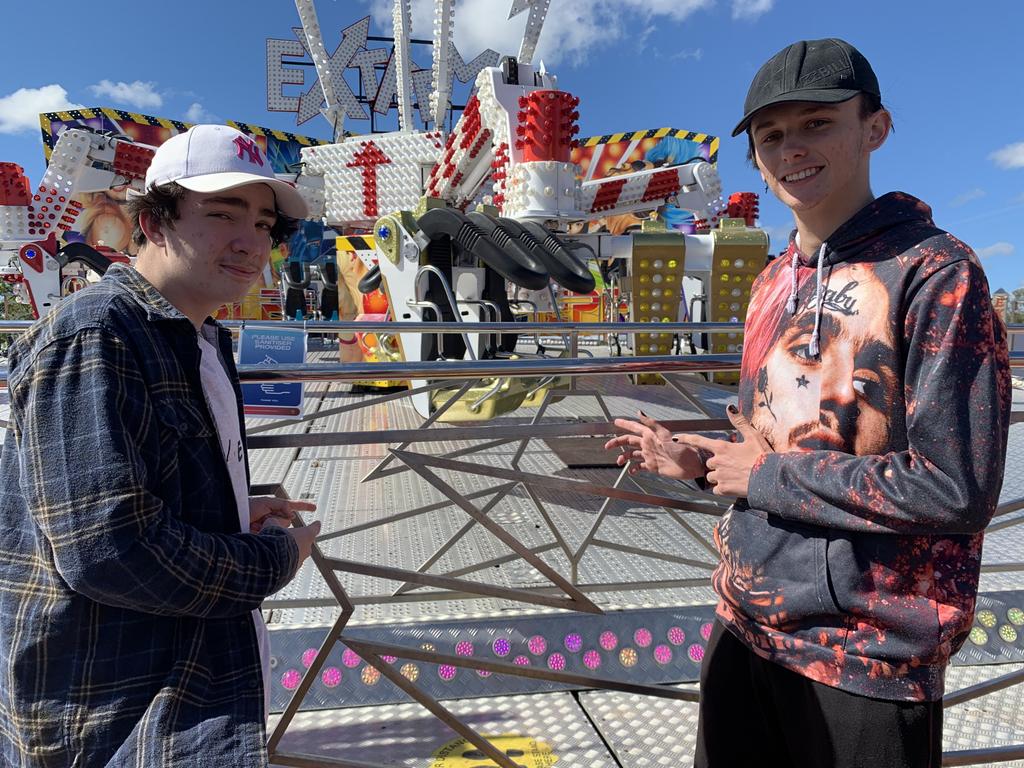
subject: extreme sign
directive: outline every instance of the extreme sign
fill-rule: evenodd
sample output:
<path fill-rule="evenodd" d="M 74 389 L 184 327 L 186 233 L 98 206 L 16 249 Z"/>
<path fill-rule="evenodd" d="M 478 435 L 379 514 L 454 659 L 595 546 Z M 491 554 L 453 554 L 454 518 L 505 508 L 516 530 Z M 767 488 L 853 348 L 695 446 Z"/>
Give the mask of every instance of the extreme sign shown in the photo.
<path fill-rule="evenodd" d="M 371 118 L 365 107 L 370 106 L 375 114 L 384 115 L 396 106 L 397 84 L 397 65 L 394 46 L 369 48 L 370 17 L 368 16 L 341 30 L 341 40 L 333 52 L 327 54 L 332 83 L 338 106 L 347 119 L 364 120 Z M 302 26 L 291 28 L 295 39 L 267 39 L 267 109 L 271 111 L 297 112 L 296 124 L 301 124 L 318 115 L 326 102 L 316 71 L 307 66 L 298 66 L 302 60 L 311 61 L 310 46 Z M 488 48 L 467 63 L 453 44 L 449 43 L 448 70 L 448 94 L 455 79 L 462 83 L 472 83 L 482 69 L 498 65 L 499 53 Z M 423 67 L 410 59 L 410 79 L 422 121 L 428 121 L 432 76 L 432 66 Z M 298 96 L 284 94 L 284 86 L 297 86 L 303 88 Z M 311 70 L 313 79 L 311 84 L 306 85 L 306 70 Z"/>

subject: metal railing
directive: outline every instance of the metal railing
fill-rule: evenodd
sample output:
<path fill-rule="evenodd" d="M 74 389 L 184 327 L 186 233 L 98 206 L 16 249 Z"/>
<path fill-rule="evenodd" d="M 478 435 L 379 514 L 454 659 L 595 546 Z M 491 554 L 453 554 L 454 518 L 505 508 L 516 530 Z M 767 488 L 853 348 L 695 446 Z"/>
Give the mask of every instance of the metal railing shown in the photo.
<path fill-rule="evenodd" d="M 422 323 L 400 322 L 310 322 L 280 321 L 249 323 L 234 321 L 224 324 L 233 330 L 248 327 L 302 328 L 312 333 L 344 333 L 363 332 L 488 334 L 503 333 L 566 335 L 570 338 L 570 358 L 530 358 L 487 360 L 452 360 L 405 363 L 352 363 L 263 366 L 239 366 L 240 377 L 245 382 L 288 381 L 332 381 L 489 378 L 502 377 L 660 373 L 724 372 L 738 370 L 741 356 L 737 354 L 711 354 L 593 358 L 577 358 L 580 334 L 611 333 L 719 334 L 744 332 L 742 323 L 476 323 L 452 322 Z M 21 334 L 31 327 L 31 321 L 0 321 L 0 334 Z M 1012 368 L 1024 368 L 1024 352 L 1010 353 Z M 1007 327 L 1011 334 L 1024 333 L 1024 324 Z M 0 367 L 0 386 L 6 386 L 7 370 Z"/>
<path fill-rule="evenodd" d="M 287 754 L 276 749 L 333 646 L 342 641 L 361 655 L 367 663 L 504 768 L 513 768 L 514 763 L 412 682 L 402 677 L 381 657 L 392 656 L 504 674 L 535 677 L 565 684 L 695 700 L 694 691 L 513 665 L 373 642 L 343 633 L 356 605 L 391 600 L 463 599 L 468 596 L 492 597 L 520 603 L 590 613 L 603 611 L 590 597 L 607 585 L 578 583 L 576 568 L 587 549 L 593 546 L 705 568 L 707 563 L 600 540 L 596 534 L 612 499 L 626 500 L 660 508 L 692 535 L 683 513 L 722 514 L 722 501 L 694 491 L 685 498 L 654 495 L 623 470 L 613 485 L 524 473 L 517 467 L 527 441 L 537 438 L 612 434 L 612 416 L 596 390 L 577 389 L 573 394 L 596 397 L 606 418 L 604 422 L 540 424 L 551 398 L 547 394 L 530 424 L 497 427 L 457 426 L 431 430 L 432 417 L 416 429 L 356 433 L 254 434 L 269 428 L 265 425 L 252 431 L 247 441 L 252 449 L 401 443 L 363 481 L 409 470 L 440 492 L 471 519 L 467 526 L 480 525 L 504 541 L 516 556 L 537 567 L 554 587 L 543 589 L 498 587 L 458 578 L 469 572 L 438 574 L 427 571 L 468 527 L 464 527 L 416 570 L 352 561 L 326 555 L 320 547 L 349 532 L 382 525 L 422 512 L 415 510 L 390 515 L 343 531 L 323 532 L 312 557 L 333 597 L 325 602 L 342 610 L 294 694 L 268 743 L 272 760 L 282 765 L 341 766 L 365 765 L 349 761 Z M 267 368 L 243 365 L 239 372 L 244 381 L 444 380 L 526 376 L 582 376 L 633 373 L 663 373 L 674 388 L 696 406 L 697 400 L 672 374 L 738 370 L 741 355 L 696 354 L 649 357 L 567 358 L 364 364 L 313 364 Z M 604 499 L 583 543 L 571 548 L 546 514 L 542 514 L 555 540 L 547 549 L 559 548 L 566 554 L 573 573 L 565 577 L 538 557 L 539 548 L 526 548 L 472 502 L 472 494 L 458 494 L 435 470 L 470 472 L 507 482 L 496 498 L 521 485 L 540 509 L 544 509 L 532 490 L 556 483 L 557 488 Z M 229 327 L 258 326 L 304 328 L 313 334 L 375 331 L 427 333 L 511 332 L 569 337 L 571 349 L 577 347 L 580 335 L 599 333 L 743 333 L 739 323 L 345 323 L 301 322 L 235 323 Z M 455 461 L 459 451 L 443 459 L 407 450 L 410 444 L 440 440 L 465 440 L 487 446 L 499 441 L 520 443 L 510 469 Z M 967 765 L 1024 758 L 1024 744 L 946 752 L 943 765 Z M 403 583 L 392 595 L 348 596 L 337 574 L 365 574 Z M 1024 674 L 1017 672 L 947 694 L 943 706 L 951 707 L 1022 682 Z M 707 430 L 728 428 L 728 422 L 704 412 L 705 418 L 665 423 L 672 430 Z M 407 397 L 407 392 L 367 398 L 361 403 L 311 414 L 307 420 Z M 1024 506 L 1022 500 L 1013 500 L 997 509 L 1001 528 L 1019 521 L 1005 517 Z M 0 320 L 0 333 L 22 333 L 32 323 Z M 275 608 L 325 603 L 320 600 L 273 600 Z M 1024 563 L 1003 563 L 982 570 L 1024 570 Z M 1014 367 L 1024 367 L 1024 352 L 1011 355 Z M 475 564 L 474 569 L 490 568 L 496 560 Z M 1011 333 L 1024 333 L 1024 324 L 1009 327 Z M 403 466 L 382 469 L 393 458 Z M 637 490 L 621 488 L 625 481 L 633 482 Z M 0 380 L 6 381 L 6 370 L 0 370 Z M 691 384 L 709 385 L 690 377 Z"/>

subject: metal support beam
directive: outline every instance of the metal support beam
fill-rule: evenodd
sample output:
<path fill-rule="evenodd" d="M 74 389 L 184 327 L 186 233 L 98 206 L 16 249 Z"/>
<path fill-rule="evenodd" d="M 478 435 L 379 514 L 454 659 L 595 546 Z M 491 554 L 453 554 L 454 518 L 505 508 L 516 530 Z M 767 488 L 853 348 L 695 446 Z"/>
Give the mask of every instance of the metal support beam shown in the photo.
<path fill-rule="evenodd" d="M 945 695 L 943 699 L 943 708 L 948 708 L 1012 686 L 1024 681 L 1024 668 L 1016 671 L 973 685 Z"/>

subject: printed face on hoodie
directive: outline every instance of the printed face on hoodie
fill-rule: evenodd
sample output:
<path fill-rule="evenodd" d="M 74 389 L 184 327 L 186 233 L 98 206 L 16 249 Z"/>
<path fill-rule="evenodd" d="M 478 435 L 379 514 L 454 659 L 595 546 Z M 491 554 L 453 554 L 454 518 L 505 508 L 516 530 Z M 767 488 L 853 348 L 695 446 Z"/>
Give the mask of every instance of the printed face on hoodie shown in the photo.
<path fill-rule="evenodd" d="M 883 452 L 889 441 L 890 424 L 889 416 L 900 381 L 888 362 L 893 359 L 888 292 L 872 267 L 859 262 L 826 270 L 819 334 L 820 360 L 811 356 L 809 350 L 816 317 L 813 269 L 808 268 L 796 315 L 790 315 L 780 302 L 777 308 L 771 342 L 756 375 L 751 423 L 764 433 L 777 451 L 802 450 L 835 450 L 861 455 Z M 790 274 L 783 270 L 777 278 L 788 282 Z M 762 326 L 760 332 L 769 331 L 769 327 Z"/>

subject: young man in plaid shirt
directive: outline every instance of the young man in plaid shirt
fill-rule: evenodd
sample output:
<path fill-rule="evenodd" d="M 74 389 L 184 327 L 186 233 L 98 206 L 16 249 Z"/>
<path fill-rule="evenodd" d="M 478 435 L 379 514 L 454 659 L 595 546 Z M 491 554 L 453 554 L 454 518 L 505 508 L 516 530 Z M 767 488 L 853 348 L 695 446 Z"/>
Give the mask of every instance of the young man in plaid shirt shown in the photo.
<path fill-rule="evenodd" d="M 266 766 L 264 677 L 268 670 L 267 635 L 258 606 L 292 578 L 311 548 L 320 524 L 288 528 L 295 511 L 315 509 L 311 503 L 250 498 L 240 394 L 229 333 L 208 317 L 222 304 L 239 300 L 263 271 L 274 243 L 288 237 L 307 208 L 293 187 L 276 179 L 256 143 L 231 127 L 206 125 L 171 138 L 157 150 L 147 176 L 145 194 L 131 203 L 139 254 L 135 269 L 114 264 L 100 282 L 68 297 L 12 347 L 9 366 L 11 420 L 0 460 L 0 651 L 0 764 L 7 766 Z"/>

